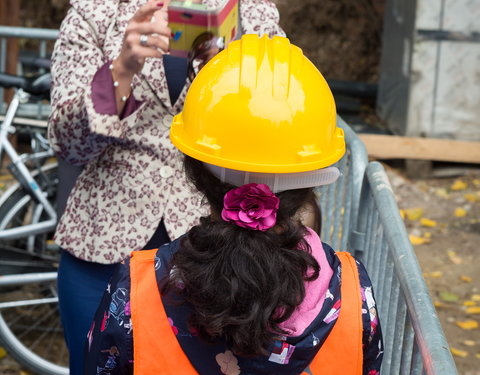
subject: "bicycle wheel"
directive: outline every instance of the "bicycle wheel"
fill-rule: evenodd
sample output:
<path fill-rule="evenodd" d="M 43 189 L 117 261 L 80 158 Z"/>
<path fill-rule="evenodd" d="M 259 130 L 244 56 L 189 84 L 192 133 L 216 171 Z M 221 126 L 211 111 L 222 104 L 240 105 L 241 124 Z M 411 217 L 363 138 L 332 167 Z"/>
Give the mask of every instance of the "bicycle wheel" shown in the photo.
<path fill-rule="evenodd" d="M 64 341 L 63 332 L 58 309 L 58 301 L 56 287 L 56 272 L 44 272 L 46 273 L 11 275 L 2 277 L 2 283 L 10 278 L 18 277 L 31 280 L 23 281 L 19 284 L 0 284 L 0 343 L 14 359 L 24 367 L 39 375 L 68 375 L 68 353 Z M 40 281 L 36 276 L 41 275 Z"/>
<path fill-rule="evenodd" d="M 0 282 L 0 341 L 11 356 L 24 366 L 38 374 L 46 375 L 67 374 L 68 353 L 65 346 L 58 308 L 56 282 L 56 271 L 58 264 L 59 251 L 51 243 L 52 233 L 44 233 L 22 238 L 0 241 L 0 274 L 5 275 Z M 0 230 L 38 222 L 44 218 L 43 208 L 19 185 L 0 206 Z M 50 202 L 54 202 L 56 198 L 57 168 L 55 164 L 44 168 L 35 178 L 42 190 L 46 192 Z M 37 272 L 41 277 L 34 277 L 31 272 Z M 13 279 L 17 278 L 17 282 L 4 282 Z"/>
<path fill-rule="evenodd" d="M 59 248 L 52 242 L 53 231 L 11 239 L 0 239 L 0 274 L 16 274 L 20 273 L 50 271 L 57 268 L 59 256 Z M 36 223 L 46 219 L 46 214 L 42 205 L 37 202 L 21 185 L 16 185 L 2 200 L 0 207 L 0 231 Z M 58 180 L 57 173 L 58 167 L 56 163 L 45 166 L 33 175 L 36 181 L 47 196 L 50 203 L 55 204 Z"/>

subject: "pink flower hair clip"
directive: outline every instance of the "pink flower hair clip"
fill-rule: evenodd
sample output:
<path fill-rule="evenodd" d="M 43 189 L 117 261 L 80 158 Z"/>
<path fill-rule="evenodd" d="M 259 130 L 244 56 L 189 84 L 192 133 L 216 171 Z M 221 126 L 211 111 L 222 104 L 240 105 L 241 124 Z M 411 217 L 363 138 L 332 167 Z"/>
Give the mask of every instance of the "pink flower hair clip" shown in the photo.
<path fill-rule="evenodd" d="M 277 212 L 279 207 L 280 201 L 274 194 L 266 184 L 250 183 L 231 190 L 226 193 L 224 197 L 224 206 L 221 215 L 222 219 L 227 222 L 231 222 L 241 227 L 256 230 L 265 231 L 273 227 L 276 223 Z"/>

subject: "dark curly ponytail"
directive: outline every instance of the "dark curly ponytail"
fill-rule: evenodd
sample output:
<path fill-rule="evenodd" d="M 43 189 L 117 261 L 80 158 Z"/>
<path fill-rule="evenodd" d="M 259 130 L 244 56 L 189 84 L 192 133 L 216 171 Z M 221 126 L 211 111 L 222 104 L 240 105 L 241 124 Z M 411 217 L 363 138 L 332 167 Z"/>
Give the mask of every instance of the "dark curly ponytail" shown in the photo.
<path fill-rule="evenodd" d="M 201 338 L 211 342 L 222 337 L 235 353 L 245 356 L 266 354 L 266 349 L 276 336 L 283 334 L 280 324 L 289 318 L 305 296 L 304 282 L 315 280 L 319 273 L 319 266 L 305 240 L 306 228 L 294 216 L 304 203 L 312 199 L 312 189 L 301 189 L 282 192 L 277 194 L 280 200 L 276 226 L 264 232 L 243 228 L 224 221 L 220 218 L 225 193 L 235 187 L 221 182 L 206 169 L 201 162 L 186 156 L 184 165 L 188 177 L 200 192 L 204 194 L 212 210 L 212 216 L 202 218 L 200 224 L 191 230 L 172 259 L 172 265 L 176 271 L 163 287 L 163 294 L 173 289 L 195 307 L 189 324 L 198 331 Z"/>

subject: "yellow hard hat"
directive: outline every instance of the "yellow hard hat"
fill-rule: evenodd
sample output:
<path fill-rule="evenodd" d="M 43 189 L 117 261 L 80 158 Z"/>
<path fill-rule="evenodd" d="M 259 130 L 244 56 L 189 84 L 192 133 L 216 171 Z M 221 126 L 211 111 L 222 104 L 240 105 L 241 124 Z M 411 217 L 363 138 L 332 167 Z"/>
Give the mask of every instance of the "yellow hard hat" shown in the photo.
<path fill-rule="evenodd" d="M 345 152 L 344 135 L 342 129 L 336 127 L 336 111 L 333 96 L 323 76 L 303 54 L 301 49 L 291 44 L 287 38 L 250 35 L 244 35 L 240 40 L 231 42 L 227 48 L 212 59 L 198 74 L 187 93 L 183 111 L 174 118 L 170 134 L 172 143 L 182 152 L 198 160 L 217 166 L 246 172 L 281 173 L 305 172 L 330 166 L 339 160 Z"/>

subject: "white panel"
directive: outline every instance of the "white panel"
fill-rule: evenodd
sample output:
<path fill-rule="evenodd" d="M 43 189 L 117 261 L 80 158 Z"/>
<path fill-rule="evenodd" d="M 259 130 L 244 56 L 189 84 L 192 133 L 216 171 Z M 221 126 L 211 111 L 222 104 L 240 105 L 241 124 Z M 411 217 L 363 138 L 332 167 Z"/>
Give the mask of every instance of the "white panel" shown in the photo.
<path fill-rule="evenodd" d="M 435 89 L 435 82 L 436 74 L 435 74 L 438 50 L 438 42 L 432 41 L 424 41 L 415 43 L 413 52 L 410 79 L 410 90 L 406 131 L 406 136 L 420 136 L 427 135 L 432 132 L 433 101 Z"/>
<path fill-rule="evenodd" d="M 440 56 L 435 110 L 433 128 L 436 136 L 468 140 L 480 140 L 480 43 L 442 42 Z"/>
<path fill-rule="evenodd" d="M 439 30 L 441 25 L 441 16 L 442 2 L 445 0 L 417 0 L 416 17 L 416 24 L 415 28 L 418 29 Z M 401 1 L 403 0 L 396 0 Z"/>
<path fill-rule="evenodd" d="M 443 30 L 447 31 L 472 32 L 480 32 L 480 0 L 444 0 L 445 2 L 444 18 L 443 23 Z"/>

